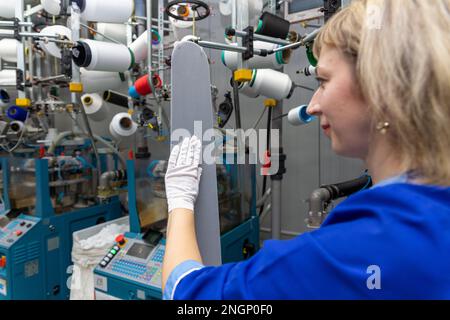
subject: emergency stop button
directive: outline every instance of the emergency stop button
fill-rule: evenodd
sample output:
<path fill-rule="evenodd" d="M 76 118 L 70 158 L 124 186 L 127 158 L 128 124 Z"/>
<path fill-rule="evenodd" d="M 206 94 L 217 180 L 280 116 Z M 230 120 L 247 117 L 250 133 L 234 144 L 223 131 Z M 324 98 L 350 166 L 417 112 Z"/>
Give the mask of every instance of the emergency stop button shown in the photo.
<path fill-rule="evenodd" d="M 20 236 L 24 233 L 20 230 L 16 230 L 15 232 L 16 236 Z"/>
<path fill-rule="evenodd" d="M 119 235 L 115 238 L 115 241 L 120 245 L 118 246 L 123 246 L 126 242 L 126 240 L 123 234 Z"/>

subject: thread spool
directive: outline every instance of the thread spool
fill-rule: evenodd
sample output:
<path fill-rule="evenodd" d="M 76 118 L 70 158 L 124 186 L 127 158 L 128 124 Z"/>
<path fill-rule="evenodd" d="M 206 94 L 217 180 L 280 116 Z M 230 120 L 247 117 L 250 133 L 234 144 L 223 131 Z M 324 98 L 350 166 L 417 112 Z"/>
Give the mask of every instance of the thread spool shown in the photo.
<path fill-rule="evenodd" d="M 304 75 L 307 76 L 315 76 L 317 75 L 316 70 L 318 68 L 311 65 L 309 67 L 305 67 L 303 71 Z"/>
<path fill-rule="evenodd" d="M 133 15 L 134 7 L 134 0 L 75 0 L 79 7 L 81 12 L 81 16 L 84 20 L 96 22 L 121 23 L 127 22 L 129 18 Z"/>
<path fill-rule="evenodd" d="M 119 139 L 130 136 L 136 133 L 137 129 L 137 124 L 132 120 L 131 115 L 125 112 L 123 112 L 115 115 L 112 120 L 110 124 L 109 129 L 111 134 L 115 139 Z"/>
<path fill-rule="evenodd" d="M 40 33 L 45 34 L 58 35 L 62 35 L 66 37 L 67 39 L 71 40 L 72 36 L 71 30 L 68 28 L 64 26 L 58 25 L 54 25 L 52 26 L 48 26 L 42 29 Z M 53 42 L 49 42 L 39 41 L 39 45 L 43 48 L 43 50 L 52 56 L 60 59 L 61 57 L 61 49 L 59 45 L 57 43 Z"/>
<path fill-rule="evenodd" d="M 15 8 L 16 0 L 12 1 L 13 0 L 5 1 L 7 0 L 1 2 L 3 3 L 0 6 L 0 17 L 7 18 L 14 18 L 15 16 Z"/>
<path fill-rule="evenodd" d="M 266 97 L 271 98 L 278 100 L 289 98 L 292 94 L 295 87 L 289 76 L 289 75 L 270 69 L 259 69 L 257 70 L 253 70 L 253 76 L 250 85 L 253 89 L 261 95 Z"/>
<path fill-rule="evenodd" d="M 102 92 L 109 89 L 116 89 L 122 86 L 126 79 L 124 74 L 116 72 L 96 71 L 91 71 L 84 68 L 80 68 L 80 78 L 83 85 L 83 91 L 87 93 Z"/>
<path fill-rule="evenodd" d="M 23 122 L 19 121 L 12 121 L 9 126 L 11 130 L 12 131 L 18 134 L 21 133 L 24 128 L 25 127 Z"/>
<path fill-rule="evenodd" d="M 95 93 L 93 94 L 86 94 L 81 97 L 81 101 L 85 111 L 88 117 L 95 121 L 99 121 L 98 122 L 102 121 L 106 119 L 108 114 L 106 109 L 104 106 L 104 102 L 102 98 L 99 94 Z"/>
<path fill-rule="evenodd" d="M 0 73 L 0 85 L 7 86 L 15 86 L 16 84 L 16 70 L 1 70 Z"/>
<path fill-rule="evenodd" d="M 138 63 L 145 60 L 147 58 L 148 46 L 147 38 L 148 36 L 148 29 L 147 31 L 141 34 L 129 47 L 129 48 L 133 53 L 135 58 L 135 62 Z M 161 39 L 159 33 L 155 30 L 152 29 L 152 45 L 157 45 L 159 44 Z"/>
<path fill-rule="evenodd" d="M 145 96 L 152 93 L 152 90 L 149 81 L 149 75 L 146 75 L 139 78 L 132 87 L 130 87 L 128 92 L 130 96 L 136 99 L 140 97 L 141 96 Z M 162 81 L 158 74 L 154 74 L 153 77 L 153 83 L 154 87 L 158 89 L 162 87 Z"/>
<path fill-rule="evenodd" d="M 296 126 L 307 124 L 311 123 L 315 118 L 316 117 L 310 115 L 306 112 L 308 106 L 306 105 L 302 105 L 300 106 L 290 110 L 288 114 L 288 121 L 291 125 Z"/>
<path fill-rule="evenodd" d="M 5 39 L 7 38 L 0 40 L 0 58 L 5 61 L 7 62 L 16 63 L 17 61 L 17 46 L 19 42 L 15 39 Z"/>
<path fill-rule="evenodd" d="M 250 82 L 240 82 L 238 86 L 239 92 L 251 98 L 255 98 L 259 97 L 259 92 L 256 91 L 255 88 L 254 88 L 250 86 Z M 230 86 L 233 87 L 233 78 L 231 78 L 230 81 Z"/>
<path fill-rule="evenodd" d="M 77 66 L 86 68 L 88 70 L 119 72 L 123 72 L 131 68 L 134 63 L 133 53 L 125 45 L 100 41 L 86 39 L 78 41 L 76 46 L 72 50 L 72 54 L 73 60 Z"/>
<path fill-rule="evenodd" d="M 8 108 L 6 114 L 8 117 L 9 118 L 13 120 L 22 121 L 22 122 L 26 120 L 28 113 L 28 111 L 27 110 L 17 106 L 12 106 Z"/>
<path fill-rule="evenodd" d="M 119 93 L 111 90 L 108 90 L 103 93 L 103 100 L 107 102 L 118 106 L 123 107 L 128 109 L 128 96 Z"/>
<path fill-rule="evenodd" d="M 255 33 L 272 37 L 277 38 L 286 39 L 288 35 L 290 26 L 290 22 L 276 15 L 270 13 L 266 11 L 261 16 L 259 20 L 258 25 L 255 31 Z"/>
<path fill-rule="evenodd" d="M 53 15 L 59 15 L 61 11 L 61 0 L 41 0 L 41 4 L 46 12 L 47 12 Z"/>
<path fill-rule="evenodd" d="M 0 89 L 0 107 L 6 107 L 10 102 L 10 97 L 7 91 L 3 89 Z"/>
<path fill-rule="evenodd" d="M 283 67 L 283 65 L 289 63 L 292 53 L 292 49 L 287 50 L 279 51 L 274 54 L 268 55 L 264 57 L 260 56 L 255 56 L 247 61 L 248 65 L 247 64 L 248 68 L 253 69 L 279 69 Z M 241 55 L 241 53 L 223 50 L 222 53 L 222 63 L 227 67 L 232 70 L 236 70 L 238 67 L 238 60 Z M 279 47 L 279 45 L 261 41 L 254 41 L 254 48 L 256 49 L 273 50 Z"/>
<path fill-rule="evenodd" d="M 127 44 L 127 38 L 126 25 L 122 24 L 108 23 L 97 23 L 96 29 L 99 33 L 94 34 L 94 38 L 95 40 L 104 41 L 110 41 L 107 39 L 99 34 L 100 33 L 105 35 L 106 36 L 111 38 L 125 45 Z"/>
<path fill-rule="evenodd" d="M 260 94 L 259 93 L 256 89 L 250 86 L 250 82 L 246 82 L 244 83 L 240 83 L 239 88 L 239 92 L 251 98 L 255 98 L 259 97 Z"/>

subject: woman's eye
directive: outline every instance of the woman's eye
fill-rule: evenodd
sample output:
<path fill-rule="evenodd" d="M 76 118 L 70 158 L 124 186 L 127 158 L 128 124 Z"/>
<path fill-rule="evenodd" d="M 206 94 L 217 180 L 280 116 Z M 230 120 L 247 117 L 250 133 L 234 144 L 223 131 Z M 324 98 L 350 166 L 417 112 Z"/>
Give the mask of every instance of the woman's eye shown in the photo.
<path fill-rule="evenodd" d="M 324 86 L 324 82 L 325 84 L 326 80 L 322 78 L 316 78 L 317 82 L 318 80 L 319 86 L 323 88 Z"/>

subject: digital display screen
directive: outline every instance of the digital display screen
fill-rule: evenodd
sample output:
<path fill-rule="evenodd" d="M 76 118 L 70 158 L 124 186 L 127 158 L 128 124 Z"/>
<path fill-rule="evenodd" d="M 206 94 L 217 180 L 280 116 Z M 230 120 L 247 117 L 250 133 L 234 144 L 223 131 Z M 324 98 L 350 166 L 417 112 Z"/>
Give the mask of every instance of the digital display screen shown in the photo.
<path fill-rule="evenodd" d="M 149 255 L 154 247 L 149 245 L 137 243 L 134 243 L 128 251 L 126 255 L 136 257 L 142 259 L 146 260 Z"/>
<path fill-rule="evenodd" d="M 314 9 L 319 7 L 323 7 L 325 1 L 321 0 L 292 0 L 292 2 L 288 3 L 288 13 L 291 14 L 307 10 Z"/>

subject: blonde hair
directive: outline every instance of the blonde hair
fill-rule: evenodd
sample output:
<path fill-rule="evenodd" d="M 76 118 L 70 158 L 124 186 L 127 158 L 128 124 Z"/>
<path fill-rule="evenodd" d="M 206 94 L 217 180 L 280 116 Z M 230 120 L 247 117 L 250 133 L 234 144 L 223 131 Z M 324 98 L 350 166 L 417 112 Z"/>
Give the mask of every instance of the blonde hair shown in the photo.
<path fill-rule="evenodd" d="M 450 0 L 429 0 L 423 1 L 401 0 L 353 0 L 351 4 L 333 16 L 322 29 L 314 43 L 314 55 L 318 58 L 324 45 L 335 47 L 353 59 L 356 67 L 356 76 L 359 87 L 373 116 L 374 124 L 386 121 L 390 123 L 386 136 L 393 149 L 398 151 L 404 166 L 420 175 L 427 184 L 450 185 L 450 6 Z"/>

